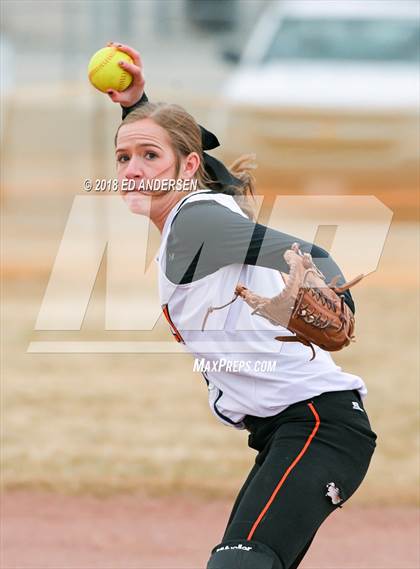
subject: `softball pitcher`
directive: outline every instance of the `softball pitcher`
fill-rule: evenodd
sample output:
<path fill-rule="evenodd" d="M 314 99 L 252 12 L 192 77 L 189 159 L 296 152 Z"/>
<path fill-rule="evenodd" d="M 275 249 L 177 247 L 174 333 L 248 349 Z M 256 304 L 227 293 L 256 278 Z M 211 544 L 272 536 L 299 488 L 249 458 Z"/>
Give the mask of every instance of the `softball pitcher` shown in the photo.
<path fill-rule="evenodd" d="M 116 154 L 118 179 L 134 181 L 136 189 L 122 194 L 131 212 L 149 216 L 161 233 L 161 244 L 157 260 L 159 271 L 159 287 L 162 309 L 174 336 L 200 363 L 207 386 L 211 411 L 225 425 L 249 431 L 249 446 L 258 452 L 255 463 L 237 497 L 221 540 L 210 553 L 207 569 L 290 569 L 298 567 L 322 522 L 354 493 L 366 474 L 375 446 L 376 435 L 371 429 L 363 403 L 367 388 L 360 377 L 344 371 L 334 363 L 329 351 L 309 342 L 293 341 L 300 337 L 287 327 L 279 327 L 273 318 L 256 316 L 248 304 L 233 294 L 240 281 L 243 290 L 254 291 L 268 300 L 289 287 L 280 274 L 289 272 L 286 252 L 293 250 L 309 263 L 311 257 L 328 281 L 342 273 L 327 252 L 312 244 L 256 223 L 245 197 L 253 192 L 253 182 L 246 159 L 238 159 L 230 171 L 221 163 L 204 152 L 218 145 L 217 137 L 198 125 L 186 111 L 177 105 L 148 103 L 144 91 L 144 81 L 139 54 L 130 47 L 118 44 L 135 62 L 121 64 L 134 78 L 132 85 L 124 92 L 109 91 L 110 98 L 123 106 L 123 120 L 116 133 Z M 198 190 L 190 192 L 142 190 L 141 181 L 150 180 L 179 179 L 198 182 Z M 354 315 L 354 304 L 350 292 L 342 289 L 340 315 Z M 324 309 L 336 314 L 336 306 L 320 294 Z M 274 362 L 274 366 L 260 365 L 265 361 Z"/>

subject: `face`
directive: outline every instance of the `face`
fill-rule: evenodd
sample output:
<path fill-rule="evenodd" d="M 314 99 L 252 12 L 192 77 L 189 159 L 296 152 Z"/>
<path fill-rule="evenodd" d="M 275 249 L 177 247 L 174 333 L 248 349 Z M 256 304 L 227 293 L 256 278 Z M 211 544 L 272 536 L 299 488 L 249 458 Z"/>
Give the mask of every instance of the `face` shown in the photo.
<path fill-rule="evenodd" d="M 181 192 L 162 190 L 157 191 L 140 189 L 139 185 L 141 181 L 160 179 L 192 178 L 199 165 L 199 158 L 196 153 L 192 153 L 187 157 L 181 159 L 179 172 L 176 171 L 177 163 L 175 153 L 171 145 L 168 133 L 150 118 L 146 118 L 135 122 L 124 125 L 119 129 L 116 148 L 117 174 L 120 185 L 124 179 L 134 185 L 135 190 L 123 192 L 123 197 L 132 212 L 149 216 L 153 219 L 164 213 L 168 208 L 182 197 Z"/>

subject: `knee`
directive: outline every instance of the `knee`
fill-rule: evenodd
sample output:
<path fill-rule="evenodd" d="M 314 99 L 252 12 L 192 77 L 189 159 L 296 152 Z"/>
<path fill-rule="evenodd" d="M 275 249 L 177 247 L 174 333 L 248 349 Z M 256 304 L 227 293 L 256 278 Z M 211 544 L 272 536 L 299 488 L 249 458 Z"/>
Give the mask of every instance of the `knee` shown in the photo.
<path fill-rule="evenodd" d="M 206 569 L 284 569 L 283 565 L 274 551 L 264 544 L 255 541 L 239 540 L 230 540 L 217 545 L 213 550 Z"/>

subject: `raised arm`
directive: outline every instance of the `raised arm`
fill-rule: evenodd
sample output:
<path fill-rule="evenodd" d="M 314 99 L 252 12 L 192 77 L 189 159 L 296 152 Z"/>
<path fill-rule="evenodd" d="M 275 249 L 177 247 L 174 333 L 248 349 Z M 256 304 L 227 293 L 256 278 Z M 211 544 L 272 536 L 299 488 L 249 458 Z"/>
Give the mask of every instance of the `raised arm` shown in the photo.
<path fill-rule="evenodd" d="M 111 89 L 106 92 L 112 101 L 121 105 L 123 119 L 132 111 L 143 104 L 148 102 L 148 98 L 144 90 L 145 86 L 145 80 L 142 61 L 139 53 L 131 47 L 120 43 L 110 42 L 106 45 L 110 47 L 115 47 L 129 55 L 133 60 L 133 64 L 123 61 L 118 64 L 134 77 L 130 86 L 126 90 L 119 92 Z M 228 187 L 234 186 L 238 186 L 242 183 L 228 171 L 224 164 L 204 151 L 214 149 L 221 145 L 215 135 L 199 124 L 201 130 L 204 164 L 207 175 L 210 181 L 208 185 L 210 189 L 217 191 L 224 190 Z"/>

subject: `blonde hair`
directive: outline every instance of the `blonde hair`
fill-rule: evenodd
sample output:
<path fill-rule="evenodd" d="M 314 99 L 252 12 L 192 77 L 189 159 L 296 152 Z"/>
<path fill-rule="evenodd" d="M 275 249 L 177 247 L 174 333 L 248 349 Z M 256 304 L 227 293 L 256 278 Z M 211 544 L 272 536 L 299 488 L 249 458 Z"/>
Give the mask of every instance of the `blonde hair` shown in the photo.
<path fill-rule="evenodd" d="M 176 104 L 160 103 L 152 103 L 148 102 L 138 107 L 128 114 L 118 127 L 115 137 L 115 145 L 117 140 L 119 129 L 124 125 L 133 123 L 143 119 L 150 118 L 167 132 L 176 157 L 176 170 L 178 175 L 182 158 L 194 152 L 200 156 L 200 164 L 195 176 L 201 189 L 211 186 L 214 182 L 205 172 L 201 130 L 194 118 L 182 107 Z M 220 192 L 229 194 L 234 196 L 238 204 L 249 217 L 254 218 L 253 208 L 248 196 L 254 197 L 255 193 L 255 180 L 250 171 L 256 168 L 255 155 L 244 155 L 234 161 L 228 169 L 242 183 L 238 186 L 234 185 L 224 186 Z"/>

